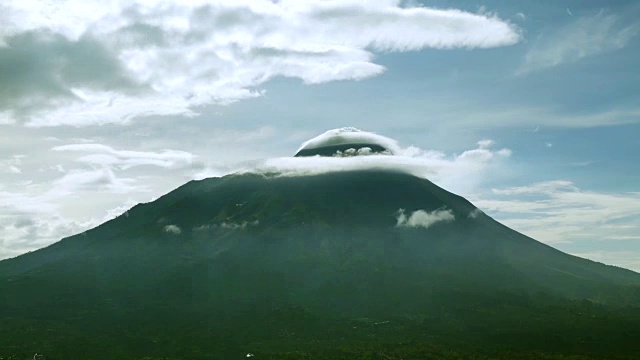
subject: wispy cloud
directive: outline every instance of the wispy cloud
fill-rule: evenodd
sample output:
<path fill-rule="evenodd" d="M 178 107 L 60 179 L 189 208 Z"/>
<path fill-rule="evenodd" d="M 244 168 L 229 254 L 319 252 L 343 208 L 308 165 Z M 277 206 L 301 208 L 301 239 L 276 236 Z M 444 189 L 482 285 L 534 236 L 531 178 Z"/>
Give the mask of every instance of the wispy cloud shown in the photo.
<path fill-rule="evenodd" d="M 132 205 L 131 201 L 125 201 L 128 193 L 143 193 L 149 190 L 132 179 L 118 176 L 107 167 L 89 170 L 73 170 L 52 181 L 24 186 L 22 192 L 0 191 L 0 259 L 13 256 L 45 246 L 62 238 L 79 233 L 97 225 L 123 212 L 122 203 Z M 95 213 L 94 208 L 106 208 L 102 216 L 85 215 L 87 212 Z M 119 204 L 117 209 L 109 212 L 108 208 L 114 201 Z M 88 198 L 91 199 L 90 211 L 86 207 Z"/>
<path fill-rule="evenodd" d="M 188 152 L 167 149 L 159 152 L 141 151 L 117 150 L 105 145 L 93 143 L 83 143 L 58 146 L 52 148 L 52 151 L 89 153 L 77 159 L 77 161 L 95 165 L 110 166 L 125 170 L 133 167 L 147 165 L 168 168 L 180 168 L 199 165 L 196 161 L 196 156 Z"/>
<path fill-rule="evenodd" d="M 26 186 L 25 192 L 14 192 L 0 191 L 0 208 L 6 214 L 18 214 L 22 213 L 39 214 L 55 211 L 59 208 L 59 201 L 82 195 L 84 191 L 97 192 L 105 192 L 115 194 L 121 194 L 136 191 L 145 191 L 144 186 L 137 185 L 132 178 L 120 177 L 107 168 L 88 170 L 71 170 L 60 177 L 45 184 Z"/>
<path fill-rule="evenodd" d="M 501 107 L 492 108 L 489 112 L 482 104 L 471 104 L 463 103 L 464 112 L 454 107 L 445 108 L 434 102 L 429 106 L 439 113 L 439 120 L 457 127 L 466 127 L 481 123 L 488 128 L 516 128 L 525 125 L 532 126 L 534 131 L 541 126 L 553 128 L 582 128 L 602 126 L 610 126 L 640 123 L 640 107 L 633 105 L 623 108 L 616 108 L 584 113 L 575 113 L 560 111 L 548 106 L 527 106 Z"/>
<path fill-rule="evenodd" d="M 640 24 L 635 16 L 632 22 L 625 20 L 622 16 L 601 12 L 593 16 L 580 17 L 553 33 L 541 36 L 531 47 L 517 73 L 519 75 L 524 75 L 532 72 L 554 67 L 569 63 L 574 63 L 584 58 L 610 52 L 624 48 L 634 38 L 640 34 Z"/>
<path fill-rule="evenodd" d="M 72 166 L 64 167 L 49 166 L 55 169 L 54 178 L 43 181 L 33 181 L 0 189 L 0 258 L 12 256 L 47 245 L 62 238 L 82 232 L 124 212 L 136 203 L 131 196 L 139 201 L 149 200 L 152 192 L 157 191 L 157 184 L 149 184 L 138 176 L 132 177 L 126 174 L 127 170 L 143 165 L 175 171 L 192 172 L 200 166 L 194 155 L 184 151 L 164 150 L 159 152 L 120 150 L 104 145 L 93 143 L 81 143 L 54 147 L 53 151 L 60 153 L 78 153 L 83 154 L 75 161 L 82 167 Z M 18 164 L 21 156 L 14 157 L 7 163 Z M 33 169 L 26 169 L 26 174 L 33 174 Z"/>
<path fill-rule="evenodd" d="M 263 95 L 260 85 L 275 77 L 297 78 L 310 85 L 339 80 L 358 80 L 378 75 L 386 69 L 373 61 L 375 52 L 410 51 L 428 48 L 487 48 L 514 44 L 520 40 L 519 30 L 513 25 L 491 14 L 475 14 L 462 11 L 400 6 L 397 0 L 297 1 L 244 0 L 240 1 L 123 1 L 109 2 L 69 0 L 61 7 L 54 1 L 29 2 L 10 0 L 1 5 L 3 27 L 0 31 L 0 70 L 3 74 L 0 84 L 0 122 L 24 121 L 30 126 L 83 125 L 128 122 L 135 118 L 156 115 L 195 115 L 197 107 L 208 104 L 222 104 Z"/>
<path fill-rule="evenodd" d="M 20 167 L 22 160 L 26 156 L 22 155 L 14 155 L 6 159 L 0 159 L 0 173 L 19 174 L 23 173 Z"/>
<path fill-rule="evenodd" d="M 569 243 L 587 240 L 594 241 L 621 240 L 640 233 L 640 195 L 636 193 L 611 194 L 582 190 L 571 181 L 557 180 L 524 186 L 493 190 L 491 194 L 471 198 L 475 204 L 489 214 L 499 219 L 508 226 L 540 241 L 548 243 Z"/>
<path fill-rule="evenodd" d="M 0 215 L 0 259 L 16 256 L 21 254 L 47 245 L 62 238 L 72 235 L 80 233 L 98 224 L 100 219 L 81 220 L 68 218 L 57 214 L 46 213 L 35 217 L 31 214 L 23 214 L 15 217 Z"/>
<path fill-rule="evenodd" d="M 0 165 L 20 166 L 24 177 L 29 177 L 29 181 L 0 182 L 0 259 L 45 246 L 62 238 L 79 233 L 123 213 L 137 203 L 148 201 L 192 178 L 204 166 L 193 153 L 169 149 L 154 151 L 126 150 L 80 139 L 71 139 L 77 143 L 56 146 L 48 149 L 47 143 L 54 141 L 59 143 L 64 140 L 50 139 L 40 145 L 49 160 L 44 164 L 38 161 L 24 162 L 28 157 L 17 155 L 0 160 Z M 273 136 L 273 130 L 268 127 L 249 133 L 249 140 Z M 15 174 L 4 174 L 4 179 L 13 179 Z M 1 173 L 6 167 L 0 167 Z M 173 176 L 167 177 L 168 171 Z"/>

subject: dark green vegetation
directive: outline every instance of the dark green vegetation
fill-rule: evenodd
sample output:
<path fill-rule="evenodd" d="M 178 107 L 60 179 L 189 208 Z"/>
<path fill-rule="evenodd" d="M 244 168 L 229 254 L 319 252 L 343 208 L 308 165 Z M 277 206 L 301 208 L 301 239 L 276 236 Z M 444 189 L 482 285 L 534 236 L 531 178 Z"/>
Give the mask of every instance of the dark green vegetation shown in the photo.
<path fill-rule="evenodd" d="M 83 234 L 67 238 L 47 248 L 0 263 L 0 356 L 32 357 L 36 351 L 53 359 L 112 359 L 116 358 L 163 359 L 193 358 L 230 359 L 253 353 L 256 359 L 427 359 L 484 358 L 562 359 L 637 358 L 640 351 L 640 274 L 567 255 L 507 228 L 476 210 L 472 204 L 422 179 L 399 173 L 363 171 L 335 173 L 308 177 L 272 177 L 241 175 L 190 182 L 152 203 L 137 205 L 125 214 Z M 405 211 L 450 209 L 456 220 L 438 223 L 429 228 L 396 228 L 396 213 L 402 207 Z"/>

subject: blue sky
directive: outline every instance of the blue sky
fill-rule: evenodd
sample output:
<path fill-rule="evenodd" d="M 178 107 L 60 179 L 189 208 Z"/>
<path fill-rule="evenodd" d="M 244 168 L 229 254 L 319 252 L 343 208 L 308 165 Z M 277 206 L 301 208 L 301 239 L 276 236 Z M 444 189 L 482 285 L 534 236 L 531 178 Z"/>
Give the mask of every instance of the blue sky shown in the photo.
<path fill-rule="evenodd" d="M 18 255 L 98 224 L 138 202 L 149 201 L 192 178 L 219 175 L 256 160 L 291 156 L 302 142 L 329 129 L 352 126 L 395 139 L 404 147 L 417 146 L 429 163 L 442 165 L 431 180 L 470 199 L 487 213 L 515 229 L 562 250 L 599 261 L 640 270 L 640 146 L 640 72 L 636 71 L 640 52 L 640 6 L 635 1 L 363 1 L 239 1 L 232 6 L 222 1 L 197 1 L 189 5 L 169 2 L 69 1 L 9 1 L 0 6 L 0 100 L 0 259 Z"/>

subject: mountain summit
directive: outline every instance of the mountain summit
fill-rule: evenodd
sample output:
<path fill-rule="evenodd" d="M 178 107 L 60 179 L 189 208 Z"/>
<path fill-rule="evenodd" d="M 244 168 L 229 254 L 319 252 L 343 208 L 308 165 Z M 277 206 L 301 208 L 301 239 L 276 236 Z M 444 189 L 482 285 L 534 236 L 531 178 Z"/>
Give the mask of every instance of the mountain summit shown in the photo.
<path fill-rule="evenodd" d="M 0 350 L 22 354 L 35 351 L 60 358 L 237 358 L 249 352 L 275 358 L 356 357 L 387 343 L 398 353 L 423 359 L 426 343 L 473 350 L 502 347 L 515 351 L 547 351 L 565 353 L 608 351 L 614 345 L 633 352 L 640 322 L 635 306 L 640 303 L 640 274 L 568 255 L 510 229 L 490 218 L 468 201 L 426 180 L 403 172 L 375 169 L 332 171 L 306 176 L 286 176 L 251 172 L 192 181 L 150 203 L 136 205 L 126 213 L 84 233 L 72 236 L 41 250 L 0 262 Z M 398 152 L 395 142 L 351 129 L 326 134 L 317 141 L 309 141 L 298 152 L 299 156 L 340 156 L 346 152 L 364 155 L 363 147 L 392 156 Z"/>
<path fill-rule="evenodd" d="M 393 140 L 373 133 L 365 132 L 355 128 L 348 127 L 338 129 L 330 130 L 304 143 L 295 155 L 296 157 L 317 156 L 335 157 L 380 154 L 391 155 L 399 153 L 398 146 Z"/>

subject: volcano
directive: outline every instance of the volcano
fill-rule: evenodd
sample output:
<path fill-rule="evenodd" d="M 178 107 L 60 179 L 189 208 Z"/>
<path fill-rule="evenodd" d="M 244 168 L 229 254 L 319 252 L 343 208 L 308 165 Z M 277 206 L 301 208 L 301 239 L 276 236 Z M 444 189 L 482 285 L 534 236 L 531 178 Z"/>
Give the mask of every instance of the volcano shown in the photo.
<path fill-rule="evenodd" d="M 633 358 L 640 350 L 640 274 L 568 255 L 501 225 L 463 198 L 445 190 L 426 179 L 399 171 L 367 169 L 297 176 L 248 172 L 190 182 L 152 202 L 136 205 L 126 213 L 89 231 L 64 239 L 48 247 L 0 263 L 0 356 L 32 356 L 36 352 L 52 358 L 228 359 L 249 356 L 260 358 L 458 358 L 471 357 L 538 358 L 577 354 L 586 358 L 614 357 Z M 374 145 L 393 153 L 388 143 L 349 140 L 329 146 Z"/>

